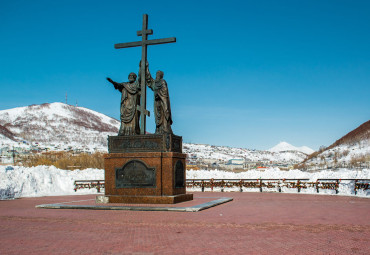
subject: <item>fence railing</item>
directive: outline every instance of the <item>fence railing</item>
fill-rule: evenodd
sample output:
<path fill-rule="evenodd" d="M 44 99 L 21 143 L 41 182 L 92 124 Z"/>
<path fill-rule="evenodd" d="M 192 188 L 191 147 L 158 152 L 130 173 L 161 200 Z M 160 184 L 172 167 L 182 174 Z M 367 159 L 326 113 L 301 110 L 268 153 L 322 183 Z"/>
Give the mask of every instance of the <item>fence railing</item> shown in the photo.
<path fill-rule="evenodd" d="M 322 190 L 334 190 L 337 195 L 339 192 L 340 185 L 344 184 L 344 181 L 347 182 L 353 183 L 353 190 L 356 196 L 359 190 L 365 191 L 370 189 L 370 179 L 318 179 L 315 181 L 311 181 L 308 179 L 186 179 L 186 188 L 200 188 L 203 193 L 207 187 L 212 191 L 216 188 L 220 188 L 223 193 L 226 188 L 237 188 L 241 192 L 248 189 L 259 189 L 260 192 L 271 191 L 267 189 L 275 189 L 279 192 L 282 192 L 282 188 L 297 189 L 297 192 L 301 192 L 301 189 L 314 188 L 318 194 Z M 74 182 L 75 190 L 96 188 L 98 192 L 105 188 L 105 180 L 77 180 Z"/>
<path fill-rule="evenodd" d="M 76 180 L 74 183 L 74 190 L 76 191 L 82 189 L 87 189 L 96 188 L 97 190 L 97 192 L 101 192 L 102 191 L 100 190 L 105 188 L 105 180 Z"/>
<path fill-rule="evenodd" d="M 296 189 L 299 193 L 303 189 L 311 188 L 315 188 L 317 193 L 319 193 L 320 189 L 327 190 L 335 190 L 336 194 L 338 194 L 340 185 L 343 184 L 342 181 L 347 181 L 354 182 L 354 193 L 357 194 L 358 190 L 366 190 L 370 189 L 370 179 L 318 179 L 315 181 L 311 181 L 308 179 L 187 179 L 186 184 L 187 188 L 200 188 L 203 193 L 206 188 L 210 188 L 212 192 L 214 188 L 220 188 L 222 193 L 225 188 L 239 188 L 239 192 L 243 192 L 244 187 L 246 189 L 250 188 L 259 189 L 260 193 L 265 189 L 275 189 L 281 192 L 283 187 L 291 189 Z"/>

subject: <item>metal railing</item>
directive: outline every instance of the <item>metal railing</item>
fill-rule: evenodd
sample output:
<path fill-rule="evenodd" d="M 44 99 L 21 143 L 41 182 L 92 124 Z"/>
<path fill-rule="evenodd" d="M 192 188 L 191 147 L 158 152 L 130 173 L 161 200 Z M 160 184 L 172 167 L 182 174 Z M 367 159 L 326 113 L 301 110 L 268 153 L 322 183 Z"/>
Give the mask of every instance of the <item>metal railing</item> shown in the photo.
<path fill-rule="evenodd" d="M 338 194 L 340 185 L 343 184 L 342 181 L 347 181 L 354 182 L 354 187 L 353 189 L 356 196 L 358 190 L 366 190 L 370 189 L 370 184 L 369 186 L 370 179 L 318 179 L 315 181 L 311 181 L 308 179 L 264 179 L 259 179 L 187 179 L 186 184 L 187 188 L 201 188 L 201 191 L 204 192 L 206 188 L 210 188 L 212 192 L 214 188 L 220 188 L 222 193 L 225 188 L 239 188 L 239 192 L 243 192 L 244 187 L 246 189 L 250 188 L 259 189 L 260 193 L 265 189 L 275 189 L 282 193 L 282 188 L 296 189 L 300 193 L 302 189 L 315 188 L 317 193 L 319 193 L 320 189 L 327 190 L 335 190 L 335 193 Z"/>
<path fill-rule="evenodd" d="M 315 181 L 311 181 L 308 179 L 186 179 L 186 188 L 200 188 L 203 193 L 207 187 L 212 191 L 216 188 L 220 188 L 221 192 L 223 192 L 228 188 L 237 188 L 241 192 L 248 189 L 259 189 L 260 192 L 269 191 L 275 188 L 278 192 L 282 192 L 282 188 L 297 189 L 298 194 L 303 189 L 312 188 L 316 189 L 317 194 L 322 190 L 334 190 L 337 195 L 340 187 L 344 181 L 353 183 L 353 190 L 356 196 L 359 190 L 365 191 L 370 189 L 370 179 L 318 179 Z M 74 182 L 75 190 L 96 188 L 98 193 L 105 188 L 105 180 L 77 180 Z"/>
<path fill-rule="evenodd" d="M 74 187 L 75 192 L 80 189 L 87 189 L 96 188 L 98 193 L 102 191 L 100 190 L 105 188 L 105 180 L 76 180 L 74 183 L 75 189 Z"/>
<path fill-rule="evenodd" d="M 299 193 L 302 188 L 306 187 L 301 183 L 310 179 L 187 179 L 186 184 L 187 188 L 201 188 L 202 192 L 204 192 L 206 188 L 210 188 L 212 192 L 214 188 L 221 188 L 221 192 L 223 192 L 225 188 L 233 188 L 238 187 L 240 192 L 243 192 L 243 188 L 248 189 L 254 188 L 260 190 L 260 192 L 263 192 L 263 188 L 277 188 L 281 192 L 281 187 L 293 188 L 297 188 Z"/>

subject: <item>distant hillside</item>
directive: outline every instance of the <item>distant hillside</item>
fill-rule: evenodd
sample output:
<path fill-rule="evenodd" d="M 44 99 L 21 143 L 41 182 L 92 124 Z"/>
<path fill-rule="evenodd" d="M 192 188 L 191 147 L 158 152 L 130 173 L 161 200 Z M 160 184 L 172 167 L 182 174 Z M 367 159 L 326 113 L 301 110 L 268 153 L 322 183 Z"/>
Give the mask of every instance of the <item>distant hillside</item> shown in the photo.
<path fill-rule="evenodd" d="M 107 151 L 107 139 L 108 135 L 117 135 L 120 124 L 119 121 L 102 114 L 86 108 L 73 106 L 60 103 L 47 103 L 47 104 L 27 106 L 0 111 L 0 144 L 2 147 L 11 146 L 24 148 L 28 151 L 36 142 L 38 149 L 56 151 L 70 150 L 95 151 Z M 292 164 L 301 162 L 307 156 L 307 152 L 302 153 L 301 149 L 290 145 L 288 150 L 286 146 L 281 150 L 276 152 L 266 151 L 261 151 L 220 146 L 189 144 L 184 143 L 184 152 L 189 154 L 189 159 L 201 161 L 218 162 L 226 162 L 231 159 L 237 158 L 241 158 L 247 161 L 263 161 L 267 164 L 273 164 L 277 163 Z"/>
<path fill-rule="evenodd" d="M 61 103 L 48 103 L 40 105 L 34 105 L 6 110 L 0 111 L 0 135 L 14 141 L 24 140 L 28 142 L 59 145 L 57 144 L 90 146 L 97 147 L 103 147 L 107 145 L 107 136 L 117 134 L 120 124 L 118 120 L 109 117 L 105 115 L 86 108 L 73 106 Z"/>
<path fill-rule="evenodd" d="M 339 139 L 327 148 L 328 149 L 334 148 L 334 147 L 345 144 L 348 145 L 354 145 L 357 143 L 365 141 L 370 141 L 370 120 L 369 120 L 358 127 L 341 138 Z"/>
<path fill-rule="evenodd" d="M 313 170 L 317 168 L 321 168 L 358 167 L 370 167 L 370 120 L 361 125 L 338 140 L 328 147 L 326 148 L 322 148 L 317 152 L 315 152 L 308 156 L 299 166 L 299 168 L 304 168 Z"/>
<path fill-rule="evenodd" d="M 7 128 L 5 126 L 1 125 L 0 126 L 0 135 L 2 135 L 3 139 L 5 138 L 6 140 L 6 138 L 13 141 L 16 141 L 15 135 Z"/>
<path fill-rule="evenodd" d="M 183 151 L 188 154 L 188 157 L 191 161 L 195 159 L 202 161 L 208 161 L 208 163 L 217 162 L 227 161 L 231 159 L 243 159 L 247 162 L 251 161 L 256 162 L 264 162 L 269 164 L 280 163 L 293 163 L 291 164 L 302 162 L 303 159 L 307 157 L 307 155 L 299 151 L 291 151 L 293 150 L 276 152 L 267 151 L 263 151 L 241 148 L 237 148 L 222 146 L 218 146 L 202 144 L 195 144 L 183 143 Z"/>

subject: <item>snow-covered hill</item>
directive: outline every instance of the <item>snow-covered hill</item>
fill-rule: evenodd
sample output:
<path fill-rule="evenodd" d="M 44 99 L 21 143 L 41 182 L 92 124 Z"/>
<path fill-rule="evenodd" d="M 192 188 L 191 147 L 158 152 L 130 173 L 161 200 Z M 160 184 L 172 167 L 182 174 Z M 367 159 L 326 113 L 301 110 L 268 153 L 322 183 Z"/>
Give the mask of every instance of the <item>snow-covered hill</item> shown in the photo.
<path fill-rule="evenodd" d="M 18 144 L 16 139 L 12 138 L 14 139 L 12 139 L 2 134 L 0 134 L 0 144 L 12 146 L 14 146 Z"/>
<path fill-rule="evenodd" d="M 29 147 L 33 144 L 37 143 L 39 147 L 46 148 L 49 150 L 57 150 L 81 149 L 84 151 L 107 151 L 107 136 L 117 134 L 119 128 L 120 122 L 105 115 L 89 109 L 60 103 L 45 104 L 29 106 L 0 111 L 0 145 L 10 147 Z M 268 151 L 261 151 L 238 148 L 197 144 L 188 144 L 184 143 L 184 152 L 189 154 L 198 159 L 212 159 L 216 161 L 225 161 L 236 158 L 242 158 L 248 161 L 269 161 L 284 163 L 299 163 L 307 156 L 298 150 Z"/>
<path fill-rule="evenodd" d="M 296 147 L 288 143 L 283 141 L 284 142 L 281 142 L 275 146 L 269 149 L 268 151 L 273 152 L 293 151 L 298 151 L 307 154 L 311 154 L 315 151 L 310 148 L 306 146 L 298 147 Z"/>
<path fill-rule="evenodd" d="M 307 155 L 301 152 L 297 151 L 285 151 L 277 152 L 263 151 L 241 148 L 235 148 L 223 146 L 219 146 L 199 144 L 190 144 L 184 143 L 183 146 L 184 153 L 188 153 L 190 158 L 195 157 L 198 159 L 212 159 L 216 161 L 226 161 L 237 158 L 255 162 L 260 161 L 270 162 L 289 163 L 298 163 L 305 159 Z"/>
<path fill-rule="evenodd" d="M 0 111 L 0 142 L 5 144 L 11 141 L 15 142 L 24 140 L 25 142 L 42 144 L 46 146 L 53 146 L 56 150 L 61 146 L 84 147 L 82 146 L 105 150 L 107 143 L 107 136 L 117 134 L 120 125 L 119 121 L 105 115 L 89 109 L 60 103 L 48 103 L 40 105 L 34 105 L 6 110 Z"/>
<path fill-rule="evenodd" d="M 301 168 L 305 168 L 310 170 L 320 169 L 330 167 L 330 168 L 347 167 L 365 167 L 370 168 L 370 120 L 361 125 L 338 140 L 327 148 L 323 148 L 319 151 L 312 154 L 305 160 L 301 166 Z"/>

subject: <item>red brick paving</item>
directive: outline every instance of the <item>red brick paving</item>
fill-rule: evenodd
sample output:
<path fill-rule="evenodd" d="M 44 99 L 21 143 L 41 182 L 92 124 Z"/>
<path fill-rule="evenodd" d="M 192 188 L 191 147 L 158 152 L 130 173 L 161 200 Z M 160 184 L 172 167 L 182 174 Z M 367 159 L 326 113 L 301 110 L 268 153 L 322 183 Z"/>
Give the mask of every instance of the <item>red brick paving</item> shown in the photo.
<path fill-rule="evenodd" d="M 370 254 L 370 200 L 365 198 L 314 195 L 266 193 L 215 193 L 194 193 L 195 197 L 233 197 L 234 201 L 199 212 L 116 211 L 35 209 L 35 205 L 89 199 L 95 196 L 77 196 L 26 198 L 9 201 L 0 201 L 0 254 Z"/>

